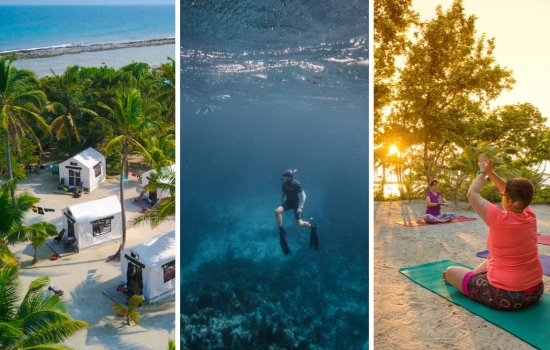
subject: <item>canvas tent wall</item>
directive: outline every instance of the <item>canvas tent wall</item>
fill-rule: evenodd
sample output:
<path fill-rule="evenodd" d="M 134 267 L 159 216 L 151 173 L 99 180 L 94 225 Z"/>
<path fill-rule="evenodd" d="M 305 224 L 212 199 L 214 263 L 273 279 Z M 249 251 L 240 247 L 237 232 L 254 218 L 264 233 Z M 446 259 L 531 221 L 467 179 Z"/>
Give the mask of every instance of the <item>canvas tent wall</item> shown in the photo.
<path fill-rule="evenodd" d="M 174 293 L 176 285 L 175 272 L 175 254 L 176 250 L 175 239 L 175 231 L 171 231 L 166 233 L 162 234 L 147 242 L 130 248 L 123 249 L 121 253 L 121 280 L 123 284 L 128 284 L 128 281 L 136 278 L 142 290 L 142 294 L 146 302 L 150 303 L 163 298 Z"/>
<path fill-rule="evenodd" d="M 169 191 L 158 191 L 155 193 L 147 192 L 147 190 L 144 194 L 151 200 L 154 201 L 158 199 L 159 201 L 163 198 L 169 197 L 170 195 Z M 145 186 L 149 184 L 149 180 L 152 173 L 156 171 L 155 169 L 151 169 L 151 170 L 145 172 L 141 174 L 141 185 L 143 189 L 144 190 L 145 190 Z M 170 168 L 174 173 L 176 170 L 176 166 L 175 164 L 165 168 Z M 163 179 L 162 181 L 168 181 L 167 179 Z"/>
<path fill-rule="evenodd" d="M 122 239 L 122 219 L 120 202 L 116 195 L 69 206 L 63 210 L 63 223 L 68 237 L 74 236 L 78 250 L 81 251 L 116 241 Z"/>
<path fill-rule="evenodd" d="M 100 185 L 106 178 L 106 164 L 104 156 L 93 148 L 91 147 L 59 164 L 59 175 L 60 181 L 63 181 L 65 186 L 72 186 L 81 187 L 90 191 L 91 191 Z"/>

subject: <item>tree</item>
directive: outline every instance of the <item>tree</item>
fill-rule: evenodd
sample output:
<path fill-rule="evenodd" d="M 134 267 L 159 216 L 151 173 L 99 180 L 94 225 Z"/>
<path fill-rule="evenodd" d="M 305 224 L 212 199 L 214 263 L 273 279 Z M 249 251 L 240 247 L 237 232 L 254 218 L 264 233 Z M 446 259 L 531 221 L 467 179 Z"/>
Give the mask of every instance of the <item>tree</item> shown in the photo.
<path fill-rule="evenodd" d="M 38 203 L 38 198 L 26 193 L 15 195 L 15 191 L 17 186 L 17 180 L 13 179 L 4 183 L 0 188 L 0 245 L 4 245 L 3 249 L 8 249 L 8 244 L 13 244 L 19 242 L 31 241 L 35 249 L 34 262 L 36 262 L 36 248 L 43 244 L 48 237 L 56 236 L 58 233 L 54 224 L 46 222 L 40 222 L 25 226 L 24 221 L 25 213 L 29 211 L 34 204 Z"/>
<path fill-rule="evenodd" d="M 139 314 L 137 310 L 138 307 L 142 306 L 143 302 L 143 297 L 139 295 L 135 294 L 128 299 L 128 303 L 127 307 L 124 306 L 116 302 L 112 307 L 114 310 L 119 311 L 126 316 L 126 322 L 129 327 L 131 319 L 135 324 L 139 324 Z"/>
<path fill-rule="evenodd" d="M 514 81 L 510 71 L 497 64 L 493 56 L 494 39 L 485 39 L 484 35 L 476 37 L 475 16 L 466 17 L 461 0 L 455 0 L 451 8 L 445 13 L 439 5 L 436 9 L 436 18 L 420 24 L 406 53 L 404 66 L 399 72 L 399 78 L 395 85 L 396 92 L 388 106 L 389 111 L 381 129 L 406 132 L 411 144 L 420 146 L 422 150 L 422 157 L 416 161 L 422 164 L 424 176 L 428 179 L 434 178 L 438 167 L 451 144 L 444 137 L 442 130 L 461 134 L 467 137 L 478 132 L 476 121 L 480 120 L 490 101 L 494 99 L 505 89 L 510 89 Z"/>
<path fill-rule="evenodd" d="M 159 74 L 155 75 L 156 79 L 155 85 L 158 87 L 158 92 L 155 99 L 164 106 L 165 113 L 163 113 L 165 123 L 174 127 L 175 121 L 175 78 L 176 74 L 175 65 L 175 60 L 169 57 L 166 58 L 170 61 L 167 63 L 161 64 Z"/>
<path fill-rule="evenodd" d="M 148 160 L 152 159 L 145 145 L 145 140 L 154 133 L 157 133 L 162 130 L 158 117 L 159 111 L 158 104 L 153 101 L 147 100 L 143 98 L 138 90 L 133 88 L 124 91 L 119 90 L 116 97 L 112 101 L 112 106 L 98 101 L 98 105 L 106 110 L 109 114 L 109 118 L 98 117 L 112 127 L 114 134 L 113 138 L 109 140 L 105 146 L 106 152 L 120 152 L 121 156 L 120 172 L 120 197 L 122 217 L 122 242 L 117 252 L 107 260 L 116 260 L 120 259 L 120 252 L 124 248 L 126 240 L 126 219 L 124 201 L 124 174 L 127 173 L 127 160 L 132 151 L 136 150 Z"/>
<path fill-rule="evenodd" d="M 375 0 L 374 7 L 374 56 L 376 60 L 374 79 L 374 122 L 375 128 L 382 119 L 383 110 L 391 101 L 394 88 L 393 80 L 395 77 L 397 69 L 396 64 L 397 58 L 405 53 L 408 43 L 407 34 L 410 27 L 418 21 L 418 14 L 412 10 L 412 0 Z"/>
<path fill-rule="evenodd" d="M 158 168 L 155 172 L 152 172 L 149 180 L 149 184 L 145 186 L 144 191 L 158 191 L 169 192 L 170 196 L 162 199 L 154 209 L 149 211 L 144 214 L 139 216 L 134 220 L 133 225 L 138 225 L 146 221 L 149 221 L 152 228 L 156 227 L 163 221 L 169 218 L 174 218 L 176 214 L 176 187 L 175 189 L 176 173 L 171 167 Z"/>
<path fill-rule="evenodd" d="M 26 70 L 19 70 L 12 66 L 12 62 L 16 60 L 16 56 L 10 56 L 8 57 L 0 57 L 0 120 L 4 130 L 6 147 L 8 175 L 10 180 L 13 178 L 11 162 L 10 145 L 10 137 L 17 150 L 19 150 L 18 138 L 25 134 L 29 135 L 39 147 L 39 151 L 42 152 L 40 142 L 31 125 L 31 123 L 47 131 L 47 124 L 38 112 L 43 109 L 46 99 L 44 92 L 36 88 L 37 82 L 33 72 Z"/>
<path fill-rule="evenodd" d="M 45 88 L 50 102 L 48 106 L 48 111 L 52 112 L 56 117 L 50 124 L 50 131 L 56 135 L 57 139 L 67 139 L 69 149 L 71 149 L 71 141 L 74 136 L 79 143 L 81 139 L 78 123 L 83 123 L 83 116 L 88 115 L 95 118 L 98 114 L 90 108 L 95 103 L 96 95 L 94 91 L 91 87 L 91 80 L 82 75 L 79 66 L 72 66 L 67 68 L 63 75 L 59 76 L 52 71 L 53 77 L 43 84 Z"/>
<path fill-rule="evenodd" d="M 28 349 L 32 348 L 41 349 L 53 349 L 68 348 L 57 344 L 63 341 L 81 329 L 90 328 L 89 324 L 79 320 L 74 320 L 70 315 L 66 305 L 57 294 L 48 294 L 41 291 L 49 284 L 49 277 L 36 278 L 31 284 L 20 305 L 18 303 L 21 288 L 18 276 L 18 269 L 16 265 L 4 266 L 0 268 L 0 348 L 5 349 Z"/>

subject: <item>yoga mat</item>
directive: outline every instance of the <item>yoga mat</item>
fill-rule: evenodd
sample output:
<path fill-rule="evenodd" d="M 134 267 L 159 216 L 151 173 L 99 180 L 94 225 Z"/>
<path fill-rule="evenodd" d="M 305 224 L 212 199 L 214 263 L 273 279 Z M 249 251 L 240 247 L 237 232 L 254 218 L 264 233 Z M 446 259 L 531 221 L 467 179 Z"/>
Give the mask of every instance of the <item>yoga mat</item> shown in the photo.
<path fill-rule="evenodd" d="M 453 303 L 460 306 L 521 339 L 531 345 L 540 349 L 548 349 L 550 344 L 550 326 L 550 295 L 545 293 L 543 298 L 533 305 L 524 309 L 513 311 L 498 311 L 478 303 L 459 292 L 456 288 L 446 285 L 442 279 L 442 273 L 448 266 L 462 266 L 468 268 L 472 268 L 462 264 L 448 260 L 446 260 L 428 263 L 423 265 L 400 268 L 399 272 L 405 275 L 414 282 L 427 289 L 439 295 Z"/>
<path fill-rule="evenodd" d="M 537 234 L 538 244 L 549 245 L 550 245 L 550 236 L 547 235 Z"/>
<path fill-rule="evenodd" d="M 447 224 L 461 222 L 473 221 L 477 219 L 473 218 L 470 218 L 462 216 L 457 216 L 456 218 L 450 221 L 446 222 L 431 223 L 429 224 L 422 220 L 404 221 L 399 221 L 395 223 L 408 227 L 427 226 L 429 226 L 441 224 Z"/>
<path fill-rule="evenodd" d="M 543 273 L 550 276 L 550 256 L 542 254 L 539 254 L 539 258 L 540 258 L 543 269 Z M 486 251 L 479 252 L 475 255 L 481 258 L 487 258 L 489 253 L 488 250 L 484 250 Z"/>

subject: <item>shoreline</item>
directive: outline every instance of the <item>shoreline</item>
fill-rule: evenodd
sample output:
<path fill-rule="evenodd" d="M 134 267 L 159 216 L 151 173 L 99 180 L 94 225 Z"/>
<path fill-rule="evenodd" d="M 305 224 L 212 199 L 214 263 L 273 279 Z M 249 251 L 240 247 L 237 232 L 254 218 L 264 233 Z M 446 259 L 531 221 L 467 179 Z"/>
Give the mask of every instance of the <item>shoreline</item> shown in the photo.
<path fill-rule="evenodd" d="M 19 60 L 53 57 L 68 54 L 77 54 L 87 52 L 94 52 L 130 48 L 175 44 L 175 38 L 161 38 L 159 39 L 154 39 L 134 41 L 114 43 L 101 43 L 82 45 L 68 45 L 49 47 L 18 50 L 0 52 L 0 57 L 13 55 L 16 54 Z"/>

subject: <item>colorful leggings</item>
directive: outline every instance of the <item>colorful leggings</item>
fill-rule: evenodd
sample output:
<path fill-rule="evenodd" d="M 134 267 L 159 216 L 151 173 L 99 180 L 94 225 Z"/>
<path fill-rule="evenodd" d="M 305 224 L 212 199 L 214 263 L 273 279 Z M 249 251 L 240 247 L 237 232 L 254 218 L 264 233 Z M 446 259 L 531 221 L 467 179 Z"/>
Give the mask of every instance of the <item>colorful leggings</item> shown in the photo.
<path fill-rule="evenodd" d="M 465 276 L 463 282 L 463 290 L 467 296 L 480 303 L 488 306 L 494 309 L 500 310 L 511 311 L 523 308 L 535 303 L 543 296 L 544 286 L 542 281 L 534 288 L 529 291 L 510 291 L 492 286 L 487 279 L 487 272 L 483 272 L 476 274 L 472 271 Z"/>

